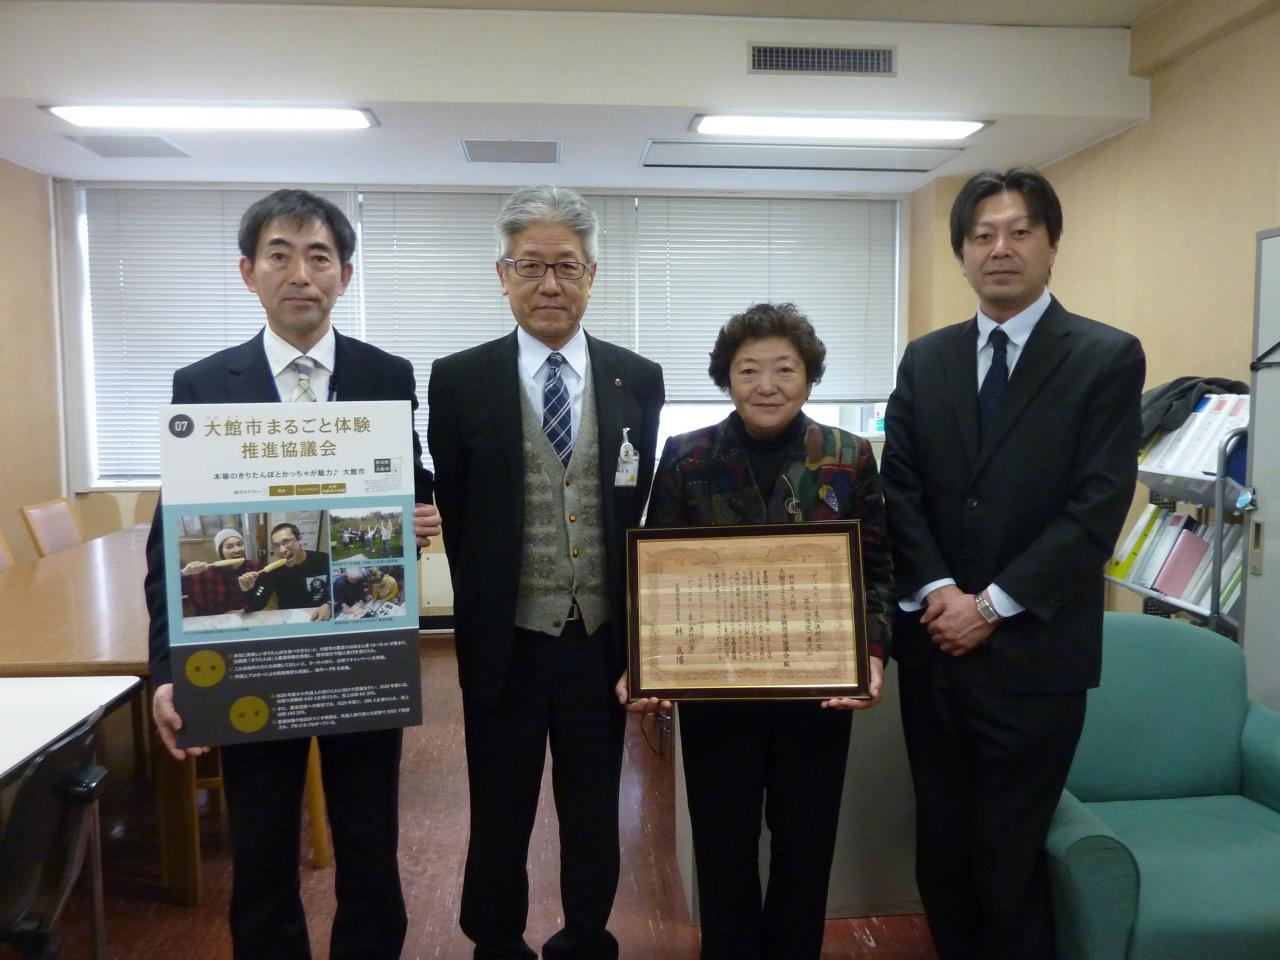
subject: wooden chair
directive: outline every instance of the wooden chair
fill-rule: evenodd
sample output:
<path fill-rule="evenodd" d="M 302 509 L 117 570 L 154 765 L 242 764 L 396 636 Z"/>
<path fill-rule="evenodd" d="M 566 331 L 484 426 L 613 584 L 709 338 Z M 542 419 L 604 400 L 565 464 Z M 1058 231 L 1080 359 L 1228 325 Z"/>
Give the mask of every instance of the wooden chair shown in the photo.
<path fill-rule="evenodd" d="M 6 570 L 13 566 L 15 562 L 12 551 L 3 535 L 4 534 L 0 534 L 0 571 Z"/>
<path fill-rule="evenodd" d="M 207 753 L 195 759 L 195 787 L 197 791 L 203 790 L 207 791 L 209 812 L 220 819 L 223 827 L 227 827 L 225 813 L 226 807 L 224 793 L 223 774 L 220 750 L 215 747 Z"/>
<path fill-rule="evenodd" d="M 321 772 L 321 759 L 316 738 L 312 737 L 310 742 L 305 783 L 305 795 L 308 814 L 311 852 L 313 866 L 318 869 L 325 869 L 333 864 L 332 846 L 327 823 L 327 812 Z M 204 789 L 209 792 L 209 811 L 222 819 L 225 827 L 225 802 L 222 764 L 219 750 L 215 748 L 197 760 L 195 785 L 197 790 Z"/>
<path fill-rule="evenodd" d="M 75 513 L 68 498 L 63 497 L 20 508 L 22 515 L 40 558 L 84 542 Z"/>

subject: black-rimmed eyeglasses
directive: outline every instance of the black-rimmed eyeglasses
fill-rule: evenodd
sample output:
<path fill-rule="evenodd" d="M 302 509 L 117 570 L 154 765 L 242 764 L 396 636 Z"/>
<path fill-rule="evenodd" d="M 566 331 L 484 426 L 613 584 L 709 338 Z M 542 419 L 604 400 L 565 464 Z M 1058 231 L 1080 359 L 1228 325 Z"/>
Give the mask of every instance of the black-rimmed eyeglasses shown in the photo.
<path fill-rule="evenodd" d="M 532 259 L 519 259 L 503 258 L 500 262 L 505 265 L 512 267 L 518 276 L 529 279 L 541 279 L 549 269 L 553 270 L 557 278 L 563 280 L 578 280 L 584 277 L 588 268 L 587 264 L 575 261 L 563 261 L 552 264 Z"/>

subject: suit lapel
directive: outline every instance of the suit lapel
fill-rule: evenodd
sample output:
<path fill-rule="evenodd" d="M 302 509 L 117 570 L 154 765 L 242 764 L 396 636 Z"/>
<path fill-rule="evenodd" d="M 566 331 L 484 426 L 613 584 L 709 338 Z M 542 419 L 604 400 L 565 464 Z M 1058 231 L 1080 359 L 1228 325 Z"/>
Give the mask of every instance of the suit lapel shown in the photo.
<path fill-rule="evenodd" d="M 337 400 L 368 399 L 377 395 L 371 380 L 373 372 L 362 365 L 355 358 L 350 339 L 340 334 L 335 329 L 335 358 L 331 384 L 331 394 Z"/>
<path fill-rule="evenodd" d="M 978 456 L 980 437 L 977 398 L 977 325 L 976 316 L 955 331 L 955 341 L 943 350 L 943 360 L 949 404 L 955 421 L 957 435 L 967 463 L 974 464 Z"/>
<path fill-rule="evenodd" d="M 279 402 L 280 398 L 276 384 L 267 362 L 263 344 L 264 333 L 260 331 L 254 338 L 234 349 L 229 358 L 227 370 L 228 396 L 236 402 Z"/>
<path fill-rule="evenodd" d="M 611 517 L 617 464 L 622 438 L 622 430 L 625 425 L 637 430 L 638 424 L 623 423 L 623 398 L 628 385 L 613 366 L 607 362 L 606 352 L 595 338 L 587 334 L 587 345 L 596 404 L 598 435 L 597 439 L 600 470 L 600 486 L 606 517 Z"/>
<path fill-rule="evenodd" d="M 983 440 L 977 461 L 974 465 L 974 473 L 982 469 L 1030 403 L 1040 392 L 1051 375 L 1063 361 L 1067 353 L 1067 339 L 1071 332 L 1066 322 L 1066 312 L 1056 300 L 1052 299 L 1050 305 L 1035 326 L 1011 374 L 1005 398 L 988 435 Z"/>
<path fill-rule="evenodd" d="M 488 421 L 494 426 L 497 450 L 493 451 L 495 473 L 506 475 L 505 481 L 495 485 L 496 489 L 523 490 L 524 455 L 520 393 L 521 387 L 518 363 L 518 342 L 514 328 L 510 335 L 494 342 L 485 363 L 485 369 L 476 371 L 476 381 Z M 518 515 L 519 526 L 523 528 L 523 493 L 514 498 L 514 508 Z"/>

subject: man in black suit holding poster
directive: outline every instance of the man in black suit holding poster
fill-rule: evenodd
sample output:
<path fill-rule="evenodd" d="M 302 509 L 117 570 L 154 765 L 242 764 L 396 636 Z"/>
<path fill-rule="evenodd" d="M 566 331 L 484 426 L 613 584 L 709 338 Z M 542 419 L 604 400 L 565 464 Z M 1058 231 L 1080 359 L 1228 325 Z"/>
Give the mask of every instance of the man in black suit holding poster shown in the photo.
<path fill-rule="evenodd" d="M 979 173 L 960 190 L 951 213 L 951 245 L 980 301 L 976 317 L 925 335 L 907 346 L 887 411 L 882 473 L 901 609 L 893 653 L 899 661 L 902 714 L 917 801 L 917 879 L 941 960 L 1041 960 L 1054 954 L 1043 843 L 1082 729 L 1086 690 L 1099 684 L 1104 586 L 1102 572 L 1130 505 L 1135 485 L 1144 358 L 1140 343 L 1129 334 L 1067 311 L 1046 289 L 1062 229 L 1062 209 L 1050 183 L 1034 170 Z"/>
<path fill-rule="evenodd" d="M 175 372 L 172 403 L 309 402 L 364 400 L 408 400 L 417 409 L 414 374 L 410 362 L 332 330 L 330 312 L 351 281 L 356 235 L 345 215 L 329 201 L 301 190 L 279 190 L 256 203 L 244 214 L 239 231 L 240 271 L 245 285 L 261 299 L 268 325 L 253 338 Z M 235 960 L 307 960 L 310 956 L 306 921 L 299 893 L 299 849 L 301 802 L 310 738 L 222 746 L 222 765 L 231 829 L 233 868 L 230 921 Z M 398 778 L 402 730 L 397 728 L 319 737 L 325 793 L 335 852 L 337 908 L 331 933 L 330 960 L 395 960 L 400 956 L 407 923 L 398 870 Z M 183 722 L 174 708 L 165 581 L 162 517 L 158 507 L 147 546 L 146 596 L 150 613 L 150 671 L 154 689 L 153 712 L 162 740 L 177 760 L 207 751 L 204 747 L 180 749 L 174 739 Z M 420 547 L 440 530 L 432 497 L 432 475 L 421 466 L 421 445 L 414 432 L 415 532 Z M 289 526 L 272 531 L 272 548 L 289 553 Z M 327 601 L 314 606 L 328 618 Z"/>

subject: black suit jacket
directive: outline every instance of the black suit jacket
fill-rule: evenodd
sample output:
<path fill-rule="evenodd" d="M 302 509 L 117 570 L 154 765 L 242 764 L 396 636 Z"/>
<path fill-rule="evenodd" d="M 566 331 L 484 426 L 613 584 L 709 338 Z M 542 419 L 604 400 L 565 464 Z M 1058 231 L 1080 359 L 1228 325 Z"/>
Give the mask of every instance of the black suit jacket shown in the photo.
<path fill-rule="evenodd" d="M 242 344 L 222 350 L 174 373 L 172 402 L 202 404 L 256 402 L 279 402 L 279 394 L 263 348 L 264 333 L 260 331 L 254 338 Z M 335 331 L 335 360 L 329 388 L 336 400 L 410 400 L 414 411 L 418 406 L 413 368 L 407 360 Z M 150 615 L 149 645 L 151 678 L 155 687 L 171 681 L 168 638 L 168 614 L 164 573 L 162 517 L 158 503 L 147 544 L 146 596 Z M 432 503 L 433 475 L 421 465 L 421 444 L 415 429 L 413 438 L 416 502 Z"/>
<path fill-rule="evenodd" d="M 1032 333 L 1012 373 L 1003 405 L 988 435 L 979 442 L 976 318 L 933 332 L 907 345 L 887 411 L 882 470 L 899 597 L 909 597 L 931 581 L 952 576 L 963 591 L 974 594 L 994 582 L 1028 609 L 998 625 L 986 646 L 968 655 L 989 657 L 992 680 L 1007 689 L 1043 693 L 1081 691 L 1099 683 L 1104 586 L 1102 570 L 1120 531 L 1134 492 L 1145 360 L 1139 341 L 1129 334 L 1069 312 L 1054 298 Z M 904 617 L 895 640 L 895 655 L 904 666 L 919 666 L 936 651 L 916 617 Z"/>
<path fill-rule="evenodd" d="M 437 473 L 436 491 L 454 590 L 454 622 L 461 683 L 465 694 L 483 704 L 497 703 L 507 686 L 523 540 L 523 445 L 520 410 L 517 336 L 514 330 L 509 335 L 434 362 L 429 387 L 428 443 Z M 601 487 L 609 586 L 615 627 L 612 653 L 618 676 L 624 668 L 625 529 L 638 526 L 651 484 L 660 410 L 664 401 L 661 367 L 641 356 L 588 335 L 587 340 L 597 413 Z M 636 487 L 615 487 L 615 470 L 624 426 L 641 459 Z"/>

